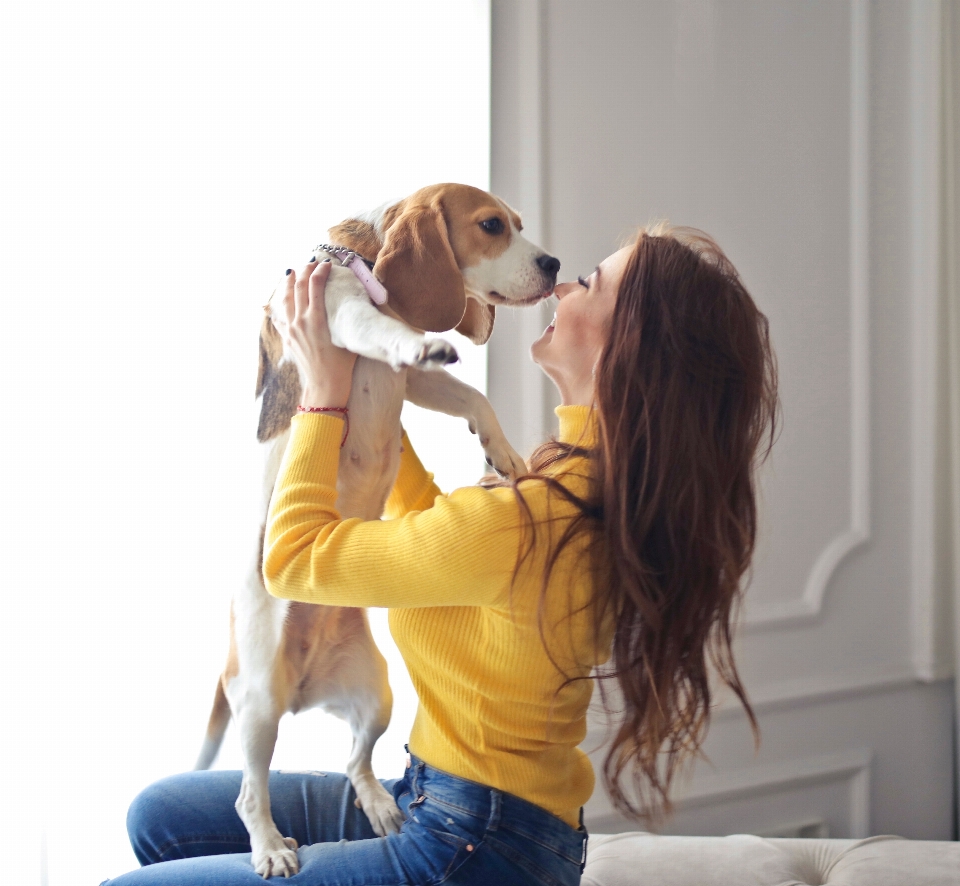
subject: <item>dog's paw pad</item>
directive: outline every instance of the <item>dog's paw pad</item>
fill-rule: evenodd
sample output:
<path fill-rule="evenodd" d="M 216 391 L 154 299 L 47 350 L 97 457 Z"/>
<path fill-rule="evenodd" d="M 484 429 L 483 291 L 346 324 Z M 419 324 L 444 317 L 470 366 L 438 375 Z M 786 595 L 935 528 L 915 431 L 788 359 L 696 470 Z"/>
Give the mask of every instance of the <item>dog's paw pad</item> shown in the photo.
<path fill-rule="evenodd" d="M 449 343 L 441 339 L 433 339 L 424 343 L 417 356 L 417 366 L 444 366 L 458 361 L 459 357 L 455 348 Z"/>

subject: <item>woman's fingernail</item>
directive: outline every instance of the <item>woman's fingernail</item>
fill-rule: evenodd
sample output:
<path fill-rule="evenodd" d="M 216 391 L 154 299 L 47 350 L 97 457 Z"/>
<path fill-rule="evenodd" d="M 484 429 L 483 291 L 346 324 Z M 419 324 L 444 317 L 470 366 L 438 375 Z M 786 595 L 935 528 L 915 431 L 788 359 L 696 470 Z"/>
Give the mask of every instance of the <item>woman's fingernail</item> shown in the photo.
<path fill-rule="evenodd" d="M 322 263 L 330 263 L 331 260 L 329 258 L 325 258 Z"/>
<path fill-rule="evenodd" d="M 308 263 L 315 263 L 316 261 L 316 257 L 312 255 Z"/>
<path fill-rule="evenodd" d="M 286 269 L 285 275 L 288 276 L 292 273 L 292 269 L 288 268 L 289 269 Z"/>

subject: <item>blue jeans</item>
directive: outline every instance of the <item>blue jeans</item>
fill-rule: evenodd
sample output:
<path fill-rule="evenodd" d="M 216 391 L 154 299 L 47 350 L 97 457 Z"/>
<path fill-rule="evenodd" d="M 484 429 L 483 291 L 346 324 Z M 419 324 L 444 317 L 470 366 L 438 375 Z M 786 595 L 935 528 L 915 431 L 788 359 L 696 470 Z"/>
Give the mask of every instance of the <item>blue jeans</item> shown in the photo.
<path fill-rule="evenodd" d="M 384 781 L 406 818 L 398 834 L 376 838 L 363 812 L 354 807 L 355 794 L 346 776 L 332 774 L 271 772 L 269 785 L 273 816 L 281 834 L 297 839 L 300 870 L 296 877 L 269 879 L 293 886 L 427 886 L 438 884 L 518 886 L 578 886 L 586 851 L 586 830 L 573 828 L 546 811 L 515 796 L 446 774 L 413 757 L 403 779 Z M 241 773 L 234 771 L 200 771 L 166 778 L 145 789 L 132 803 L 128 815 L 128 829 L 135 854 L 144 867 L 109 881 L 110 886 L 261 886 L 265 882 L 252 868 L 248 835 L 233 806 L 240 789 Z"/>

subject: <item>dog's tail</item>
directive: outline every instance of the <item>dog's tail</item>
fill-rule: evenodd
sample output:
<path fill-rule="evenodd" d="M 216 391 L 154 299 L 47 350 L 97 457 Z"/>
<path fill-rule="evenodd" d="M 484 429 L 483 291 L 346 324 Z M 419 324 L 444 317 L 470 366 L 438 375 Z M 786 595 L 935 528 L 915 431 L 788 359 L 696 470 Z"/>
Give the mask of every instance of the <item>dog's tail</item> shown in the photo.
<path fill-rule="evenodd" d="M 220 749 L 231 715 L 230 709 L 223 686 L 222 678 L 218 678 L 214 700 L 208 723 L 206 734 L 201 750 L 194 767 L 195 770 L 208 770 L 215 760 Z"/>

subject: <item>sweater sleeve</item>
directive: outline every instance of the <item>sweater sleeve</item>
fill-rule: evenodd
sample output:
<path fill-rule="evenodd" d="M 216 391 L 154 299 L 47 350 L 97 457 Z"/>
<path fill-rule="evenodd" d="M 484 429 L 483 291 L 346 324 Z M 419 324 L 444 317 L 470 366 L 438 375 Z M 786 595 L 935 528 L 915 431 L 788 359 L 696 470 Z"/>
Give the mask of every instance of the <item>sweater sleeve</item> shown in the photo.
<path fill-rule="evenodd" d="M 402 436 L 400 466 L 396 480 L 385 506 L 385 515 L 390 518 L 396 518 L 415 510 L 425 510 L 433 505 L 436 498 L 442 493 L 433 481 L 434 475 L 425 469 L 411 444 L 405 430 Z"/>
<path fill-rule="evenodd" d="M 342 421 L 330 415 L 296 415 L 268 514 L 263 566 L 266 589 L 274 596 L 317 604 L 365 607 L 492 606 L 506 605 L 518 553 L 520 513 L 512 490 L 469 487 L 436 498 L 432 507 L 391 520 L 342 519 L 335 506 Z"/>

